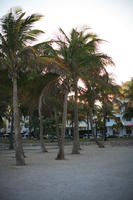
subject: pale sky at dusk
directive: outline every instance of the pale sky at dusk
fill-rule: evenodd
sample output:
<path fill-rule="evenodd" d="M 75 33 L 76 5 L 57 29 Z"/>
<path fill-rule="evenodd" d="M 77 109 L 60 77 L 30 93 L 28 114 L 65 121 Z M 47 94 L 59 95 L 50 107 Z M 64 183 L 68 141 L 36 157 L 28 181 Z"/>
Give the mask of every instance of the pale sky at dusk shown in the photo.
<path fill-rule="evenodd" d="M 22 8 L 26 11 L 27 15 L 34 13 L 39 13 L 44 15 L 44 17 L 36 26 L 44 31 L 45 35 L 41 37 L 41 40 L 51 39 L 57 35 L 59 26 L 67 33 L 69 33 L 71 29 L 80 26 L 87 25 L 91 27 L 93 32 L 99 35 L 99 37 L 109 42 L 104 44 L 101 49 L 110 56 L 111 56 L 116 65 L 111 71 L 115 74 L 115 78 L 118 83 L 129 80 L 133 75 L 133 20 L 133 0 L 0 0 L 0 18 L 8 12 L 10 8 L 18 6 Z"/>

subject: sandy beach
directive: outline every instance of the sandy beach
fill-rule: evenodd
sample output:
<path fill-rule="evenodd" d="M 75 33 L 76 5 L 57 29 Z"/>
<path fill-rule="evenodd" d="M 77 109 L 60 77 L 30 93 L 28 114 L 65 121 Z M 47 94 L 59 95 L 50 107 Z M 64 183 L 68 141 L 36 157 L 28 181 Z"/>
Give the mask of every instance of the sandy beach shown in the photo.
<path fill-rule="evenodd" d="M 115 146 L 107 145 L 105 149 L 100 149 L 95 145 L 90 145 L 88 146 L 82 146 L 81 154 L 77 155 L 71 155 L 71 151 L 72 147 L 68 145 L 65 149 L 66 155 L 66 160 L 59 161 L 55 160 L 56 155 L 58 150 L 56 146 L 48 146 L 48 153 L 41 153 L 39 147 L 29 148 L 25 147 L 26 161 L 27 166 L 15 166 L 15 162 L 14 151 L 4 150 L 0 151 L 0 199 L 3 200 L 133 200 L 133 146 Z"/>

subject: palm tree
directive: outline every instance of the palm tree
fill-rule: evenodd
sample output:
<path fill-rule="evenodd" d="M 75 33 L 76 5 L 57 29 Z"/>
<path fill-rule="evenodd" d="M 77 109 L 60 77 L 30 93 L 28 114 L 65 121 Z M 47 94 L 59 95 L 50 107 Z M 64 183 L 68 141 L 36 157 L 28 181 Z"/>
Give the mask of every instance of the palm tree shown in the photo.
<path fill-rule="evenodd" d="M 20 101 L 22 110 L 25 110 L 26 107 L 26 115 L 33 116 L 35 112 L 38 113 L 37 117 L 39 117 L 40 129 L 40 137 L 41 151 L 43 152 L 47 152 L 44 142 L 44 138 L 43 121 L 43 113 L 44 97 L 45 95 L 47 98 L 48 94 L 47 94 L 49 91 L 49 86 L 50 86 L 52 82 L 54 86 L 55 84 L 55 80 L 57 79 L 58 75 L 56 74 L 48 73 L 44 75 L 43 73 L 38 73 L 35 71 L 34 71 L 24 74 L 23 75 L 19 81 L 19 96 L 21 100 Z M 33 117 L 30 117 L 30 121 L 32 121 Z M 25 87 L 22 86 L 25 85 Z M 33 122 L 32 123 L 33 125 Z"/>
<path fill-rule="evenodd" d="M 99 90 L 98 86 L 96 82 L 97 81 L 93 79 L 93 82 L 92 82 L 89 80 L 86 81 L 86 89 L 82 90 L 82 94 L 81 97 L 85 104 L 87 103 L 88 104 L 89 114 L 89 118 L 91 130 L 92 134 L 94 138 L 94 140 L 98 146 L 99 147 L 104 147 L 104 145 L 98 141 L 96 136 L 94 132 L 94 116 L 95 104 L 99 97 Z"/>
<path fill-rule="evenodd" d="M 127 118 L 132 118 L 133 116 L 133 78 L 130 79 L 132 80 L 125 82 L 122 86 L 122 92 L 125 99 L 124 106 L 125 106 L 124 117 Z"/>
<path fill-rule="evenodd" d="M 50 82 L 50 78 L 49 81 L 46 85 L 45 83 L 45 85 L 41 92 L 39 99 L 38 110 L 39 114 L 40 126 L 40 136 L 41 148 L 42 152 L 47 152 L 46 148 L 44 144 L 43 135 L 44 130 L 43 129 L 43 107 L 45 100 L 46 96 L 47 96 L 50 89 L 51 85 L 53 86 L 54 83 L 55 85 L 55 80 L 57 79 L 57 75 L 55 73 L 55 77 L 53 77 L 53 78 Z"/>
<path fill-rule="evenodd" d="M 44 87 L 40 96 L 39 107 L 40 128 L 40 136 L 43 135 L 43 129 L 42 120 L 43 112 L 42 114 L 43 108 L 44 105 L 46 107 L 47 103 L 50 107 L 50 110 L 54 110 L 52 111 L 56 113 L 54 114 L 57 115 L 57 111 L 55 107 L 59 107 L 59 103 L 60 104 L 60 111 L 62 107 L 63 107 L 62 117 L 62 121 L 61 134 L 59 134 L 59 130 L 57 116 L 55 116 L 56 124 L 56 128 L 58 140 L 59 152 L 58 150 L 57 160 L 61 160 L 65 158 L 64 149 L 64 144 L 66 125 L 67 107 L 67 98 L 69 90 L 68 87 L 69 84 L 65 82 L 68 81 L 64 78 L 59 76 L 58 78 L 56 74 L 55 80 L 54 78 L 51 82 L 50 82 Z M 45 110 L 47 109 L 45 108 L 44 108 Z M 63 106 L 62 105 L 63 102 Z M 47 107 L 48 109 L 48 106 Z"/>
<path fill-rule="evenodd" d="M 66 124 L 67 110 L 67 104 L 68 90 L 65 90 L 64 93 L 64 98 L 63 107 L 62 122 L 61 134 L 59 142 L 59 151 L 57 155 L 57 158 L 55 159 L 59 160 L 63 160 L 65 158 L 64 155 L 64 142 L 65 138 Z"/>
<path fill-rule="evenodd" d="M 32 48 L 31 48 L 27 46 L 29 42 L 35 41 L 38 34 L 42 33 L 42 31 L 36 29 L 32 29 L 32 27 L 33 23 L 39 21 L 42 17 L 42 15 L 33 14 L 25 18 L 24 19 L 25 13 L 21 9 L 17 9 L 13 10 L 14 9 L 10 10 L 8 14 L 1 19 L 1 23 L 0 44 L 0 66 L 4 68 L 6 67 L 12 80 L 13 88 L 13 106 L 14 122 L 15 140 L 16 160 L 16 164 L 19 165 L 25 165 L 25 163 L 21 139 L 20 129 L 20 125 L 18 101 L 18 92 L 17 81 L 19 77 L 19 72 L 22 71 L 26 70 L 26 67 L 30 65 L 30 60 L 34 58 Z"/>
<path fill-rule="evenodd" d="M 67 98 L 69 89 L 68 89 L 70 84 L 69 83 L 67 74 L 69 73 L 68 69 L 66 64 L 62 58 L 58 56 L 58 51 L 54 50 L 52 46 L 52 42 L 51 41 L 45 42 L 36 45 L 33 47 L 37 50 L 39 57 L 38 61 L 36 62 L 40 64 L 39 69 L 44 71 L 45 69 L 45 73 L 53 73 L 57 76 L 56 79 L 48 83 L 43 89 L 40 97 L 39 106 L 40 129 L 40 135 L 42 139 L 43 126 L 42 125 L 42 108 L 44 99 L 46 99 L 48 98 L 47 92 L 51 91 L 50 90 L 51 85 L 52 87 L 52 93 L 55 93 L 52 95 L 55 95 L 59 90 L 59 94 L 63 94 L 64 98 L 63 108 L 62 121 L 62 128 L 60 136 L 59 135 L 59 130 L 57 122 L 58 122 L 55 106 L 52 106 L 55 113 L 56 121 L 56 128 L 58 139 L 59 151 L 57 157 L 57 159 L 64 159 L 64 146 L 65 132 L 66 126 L 67 106 Z M 66 83 L 67 81 L 67 85 Z"/>
<path fill-rule="evenodd" d="M 107 139 L 107 135 L 106 122 L 108 117 L 113 116 L 112 110 L 113 110 L 114 103 L 116 104 L 120 103 L 118 101 L 118 97 L 120 94 L 120 88 L 109 75 L 109 73 L 108 75 L 107 73 L 102 76 L 101 85 L 99 101 L 100 101 L 102 105 L 103 115 L 104 137 L 105 142 Z"/>
<path fill-rule="evenodd" d="M 64 63 L 68 66 L 69 70 L 69 77 L 72 81 L 74 94 L 74 102 L 75 100 L 74 107 L 74 135 L 73 148 L 72 153 L 77 154 L 79 153 L 79 141 L 78 120 L 78 82 L 79 78 L 84 79 L 84 76 L 88 75 L 89 77 L 89 72 L 91 68 L 95 66 L 99 67 L 100 69 L 103 64 L 110 63 L 110 58 L 105 55 L 98 52 L 98 46 L 101 41 L 96 35 L 92 33 L 88 33 L 88 28 L 86 28 L 80 31 L 77 31 L 77 29 L 73 29 L 70 34 L 70 36 L 67 36 L 62 29 L 60 29 L 61 35 L 62 33 L 62 38 L 58 38 L 58 41 L 55 42 L 59 45 L 59 50 L 58 52 L 60 56 L 64 59 Z M 96 67 L 95 68 L 97 71 Z"/>
<path fill-rule="evenodd" d="M 102 100 L 106 98 L 108 101 L 112 99 L 114 94 L 116 93 L 116 89 L 115 85 L 111 82 L 112 80 L 107 72 L 105 67 L 109 64 L 112 65 L 114 64 L 111 58 L 104 54 L 100 54 L 96 52 L 94 56 L 94 60 L 93 64 L 94 65 L 87 69 L 86 69 L 84 74 L 83 75 L 84 82 L 86 89 L 84 89 L 83 96 L 84 100 L 88 102 L 89 112 L 90 122 L 92 133 L 94 137 L 95 141 L 98 145 L 99 147 L 103 147 L 103 145 L 98 142 L 96 137 L 95 136 L 93 127 L 94 121 L 93 122 L 95 106 L 96 101 L 100 101 L 102 104 Z M 106 118 L 104 114 L 104 127 L 106 127 L 105 125 L 107 114 L 107 105 L 105 110 L 105 106 L 106 104 L 104 100 L 103 105 L 103 106 L 106 116 Z M 86 70 L 89 72 L 87 73 L 86 74 Z M 106 132 L 106 130 L 103 131 Z"/>

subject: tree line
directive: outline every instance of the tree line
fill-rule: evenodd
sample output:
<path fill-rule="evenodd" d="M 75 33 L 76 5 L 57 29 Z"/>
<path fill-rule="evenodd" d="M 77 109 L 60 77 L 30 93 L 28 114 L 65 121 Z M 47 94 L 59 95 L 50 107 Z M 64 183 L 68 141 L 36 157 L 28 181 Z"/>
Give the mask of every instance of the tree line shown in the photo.
<path fill-rule="evenodd" d="M 15 136 L 15 145 L 16 165 L 25 165 L 25 158 L 22 143 L 20 120 L 20 115 L 29 116 L 29 122 L 35 124 L 34 120 L 35 116 L 39 121 L 39 125 L 41 148 L 43 152 L 47 151 L 44 142 L 44 128 L 43 123 L 46 118 L 52 115 L 55 119 L 56 132 L 58 139 L 59 150 L 57 155 L 57 159 L 65 159 L 64 146 L 66 127 L 66 120 L 70 119 L 74 126 L 73 137 L 73 144 L 72 153 L 77 155 L 80 151 L 79 129 L 79 118 L 86 118 L 90 123 L 93 136 L 95 141 L 99 147 L 104 147 L 103 142 L 98 141 L 94 132 L 94 117 L 96 116 L 100 123 L 102 123 L 104 138 L 106 141 L 106 120 L 108 116 L 113 116 L 112 112 L 114 105 L 119 105 L 118 98 L 124 98 L 120 86 L 116 84 L 114 80 L 108 72 L 106 67 L 115 65 L 112 58 L 100 51 L 100 46 L 104 41 L 101 39 L 87 27 L 83 27 L 82 29 L 74 28 L 71 30 L 70 34 L 66 34 L 61 28 L 59 29 L 60 33 L 56 39 L 53 39 L 32 45 L 33 42 L 37 40 L 38 36 L 44 32 L 33 27 L 34 23 L 42 19 L 43 16 L 38 14 L 33 14 L 27 17 L 24 15 L 26 14 L 22 9 L 18 8 L 16 9 L 11 9 L 6 15 L 1 18 L 0 45 L 0 116 L 1 122 L 3 116 L 8 116 L 8 120 L 12 122 L 12 130 L 14 130 Z M 129 94 L 129 89 L 132 85 L 133 81 L 132 80 L 126 89 L 126 98 L 130 99 L 127 106 L 127 115 L 130 114 L 132 103 L 132 92 Z M 84 87 L 82 87 L 77 83 L 80 79 L 84 85 Z M 73 93 L 73 99 L 68 95 Z M 60 123 L 61 128 L 58 127 Z"/>

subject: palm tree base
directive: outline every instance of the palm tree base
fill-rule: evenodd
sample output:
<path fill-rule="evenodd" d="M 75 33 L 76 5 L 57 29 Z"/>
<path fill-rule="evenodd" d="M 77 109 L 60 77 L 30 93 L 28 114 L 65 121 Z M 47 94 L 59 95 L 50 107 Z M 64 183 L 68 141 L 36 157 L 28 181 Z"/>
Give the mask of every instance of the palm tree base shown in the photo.
<path fill-rule="evenodd" d="M 48 152 L 46 148 L 44 147 L 42 148 L 41 146 L 41 152 L 44 153 Z"/>
<path fill-rule="evenodd" d="M 65 159 L 64 155 L 58 154 L 56 158 L 56 160 L 65 160 Z"/>
<path fill-rule="evenodd" d="M 22 166 L 26 165 L 25 162 L 24 158 L 20 157 L 22 158 L 18 157 L 20 158 L 16 158 L 16 165 L 18 166 Z"/>
<path fill-rule="evenodd" d="M 99 148 L 105 148 L 104 144 L 100 142 L 97 141 L 96 144 L 97 144 Z"/>
<path fill-rule="evenodd" d="M 63 150 L 59 150 L 58 154 L 57 155 L 56 160 L 65 160 L 65 159 L 64 151 Z"/>
<path fill-rule="evenodd" d="M 80 154 L 79 149 L 77 150 L 78 149 L 73 149 L 72 152 L 72 154 Z"/>
<path fill-rule="evenodd" d="M 45 149 L 45 150 L 40 151 L 43 153 L 47 153 L 49 152 Z"/>

